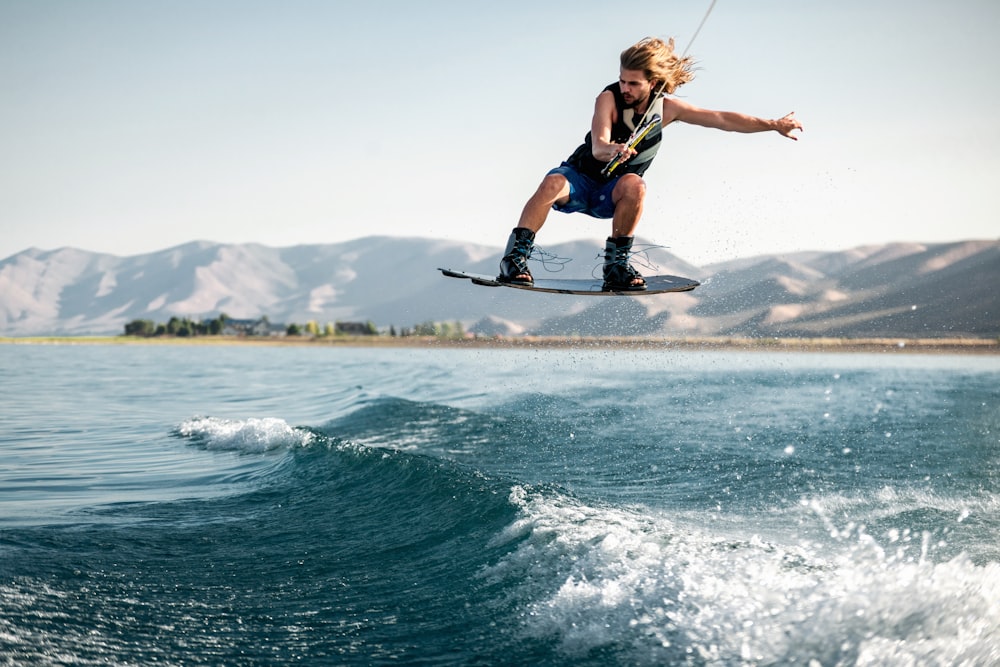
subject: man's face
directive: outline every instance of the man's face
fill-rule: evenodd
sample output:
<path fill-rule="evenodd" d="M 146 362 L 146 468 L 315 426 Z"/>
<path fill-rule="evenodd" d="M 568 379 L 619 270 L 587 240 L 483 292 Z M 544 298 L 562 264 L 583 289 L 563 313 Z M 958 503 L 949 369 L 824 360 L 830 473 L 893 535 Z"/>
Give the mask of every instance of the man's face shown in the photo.
<path fill-rule="evenodd" d="M 625 102 L 628 107 L 634 107 L 645 102 L 651 93 L 652 84 L 646 77 L 645 73 L 641 70 L 633 70 L 621 69 L 619 83 Z"/>

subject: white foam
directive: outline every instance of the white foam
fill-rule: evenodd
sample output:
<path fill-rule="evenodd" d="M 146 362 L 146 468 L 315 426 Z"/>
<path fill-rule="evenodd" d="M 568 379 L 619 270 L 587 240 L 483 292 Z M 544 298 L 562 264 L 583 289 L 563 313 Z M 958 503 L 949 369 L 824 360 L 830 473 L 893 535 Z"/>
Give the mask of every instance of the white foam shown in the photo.
<path fill-rule="evenodd" d="M 262 452 L 282 448 L 289 448 L 305 446 L 312 442 L 314 435 L 306 430 L 292 427 L 282 419 L 274 418 L 250 418 L 243 420 L 236 420 L 211 417 L 197 417 L 185 421 L 177 427 L 177 432 L 182 436 L 196 438 L 210 449 Z"/>
<path fill-rule="evenodd" d="M 848 513 L 858 513 L 861 508 L 869 519 L 882 519 L 894 516 L 899 513 L 921 509 L 931 510 L 954 516 L 958 524 L 970 516 L 985 517 L 1000 517 L 1000 494 L 984 490 L 977 494 L 958 496 L 947 495 L 928 489 L 905 487 L 882 486 L 876 489 L 870 489 L 849 494 L 834 493 L 800 499 L 800 504 L 816 515 L 827 520 L 831 517 Z"/>
<path fill-rule="evenodd" d="M 1000 630 L 1000 563 L 976 566 L 963 555 L 939 564 L 925 559 L 928 549 L 884 551 L 860 529 L 850 539 L 804 548 L 705 534 L 644 510 L 589 507 L 564 496 L 514 487 L 510 499 L 521 514 L 494 542 L 512 545 L 512 551 L 483 573 L 485 577 L 519 587 L 525 632 L 533 637 L 554 639 L 569 656 L 583 656 L 600 647 L 623 651 L 634 664 L 659 664 L 688 660 L 713 664 L 934 664 L 987 664 L 998 658 Z"/>

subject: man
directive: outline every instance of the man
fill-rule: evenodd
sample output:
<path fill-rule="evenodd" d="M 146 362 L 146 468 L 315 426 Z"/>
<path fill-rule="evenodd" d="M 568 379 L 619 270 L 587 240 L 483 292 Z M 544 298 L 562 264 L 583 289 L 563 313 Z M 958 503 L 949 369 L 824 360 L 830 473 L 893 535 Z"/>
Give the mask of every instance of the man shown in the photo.
<path fill-rule="evenodd" d="M 643 209 L 645 183 L 642 177 L 657 152 L 663 127 L 675 121 L 735 132 L 750 133 L 773 130 L 786 137 L 797 140 L 791 131 L 803 129 L 792 112 L 778 120 L 767 120 L 739 113 L 702 109 L 679 99 L 664 96 L 693 79 L 692 58 L 675 55 L 673 40 L 645 38 L 621 53 L 619 81 L 606 87 L 597 98 L 591 128 L 582 145 L 560 166 L 550 171 L 524 207 L 518 225 L 511 233 L 500 266 L 498 281 L 529 286 L 534 281 L 526 263 L 533 248 L 535 235 L 545 223 L 550 207 L 565 213 L 582 212 L 593 217 L 612 220 L 611 236 L 606 241 L 603 275 L 605 290 L 641 291 L 646 288 L 644 278 L 628 261 L 634 235 Z M 662 120 L 636 145 L 628 147 L 628 140 L 640 123 L 658 114 Z M 609 174 L 606 167 L 617 158 L 619 163 Z"/>

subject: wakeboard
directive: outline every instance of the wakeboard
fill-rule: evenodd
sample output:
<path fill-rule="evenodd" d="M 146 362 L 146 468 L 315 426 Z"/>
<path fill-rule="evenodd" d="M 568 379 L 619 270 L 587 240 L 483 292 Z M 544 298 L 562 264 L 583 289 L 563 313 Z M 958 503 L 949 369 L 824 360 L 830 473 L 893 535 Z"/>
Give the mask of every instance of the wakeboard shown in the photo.
<path fill-rule="evenodd" d="M 533 285 L 522 285 L 500 282 L 493 276 L 439 268 L 444 276 L 469 280 L 476 285 L 491 287 L 507 287 L 529 291 L 581 295 L 606 296 L 640 296 L 693 290 L 701 284 L 697 281 L 689 278 L 668 275 L 646 276 L 647 289 L 640 291 L 621 290 L 617 291 L 604 290 L 602 279 L 565 279 L 535 278 Z"/>

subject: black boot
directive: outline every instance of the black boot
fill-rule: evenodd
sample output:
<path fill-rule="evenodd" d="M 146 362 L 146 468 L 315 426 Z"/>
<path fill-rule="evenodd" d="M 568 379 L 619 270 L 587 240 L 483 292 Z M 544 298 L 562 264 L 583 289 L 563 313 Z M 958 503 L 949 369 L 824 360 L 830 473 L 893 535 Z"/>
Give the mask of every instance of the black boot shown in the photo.
<path fill-rule="evenodd" d="M 646 289 L 646 284 L 641 275 L 628 261 L 634 237 L 609 237 L 606 242 L 603 272 L 604 282 L 603 287 L 604 291 L 642 291 Z"/>
<path fill-rule="evenodd" d="M 535 233 L 528 229 L 518 227 L 511 232 L 505 249 L 505 253 L 500 263 L 500 272 L 497 278 L 499 282 L 521 285 L 533 285 L 533 279 L 527 263 L 533 249 Z"/>

